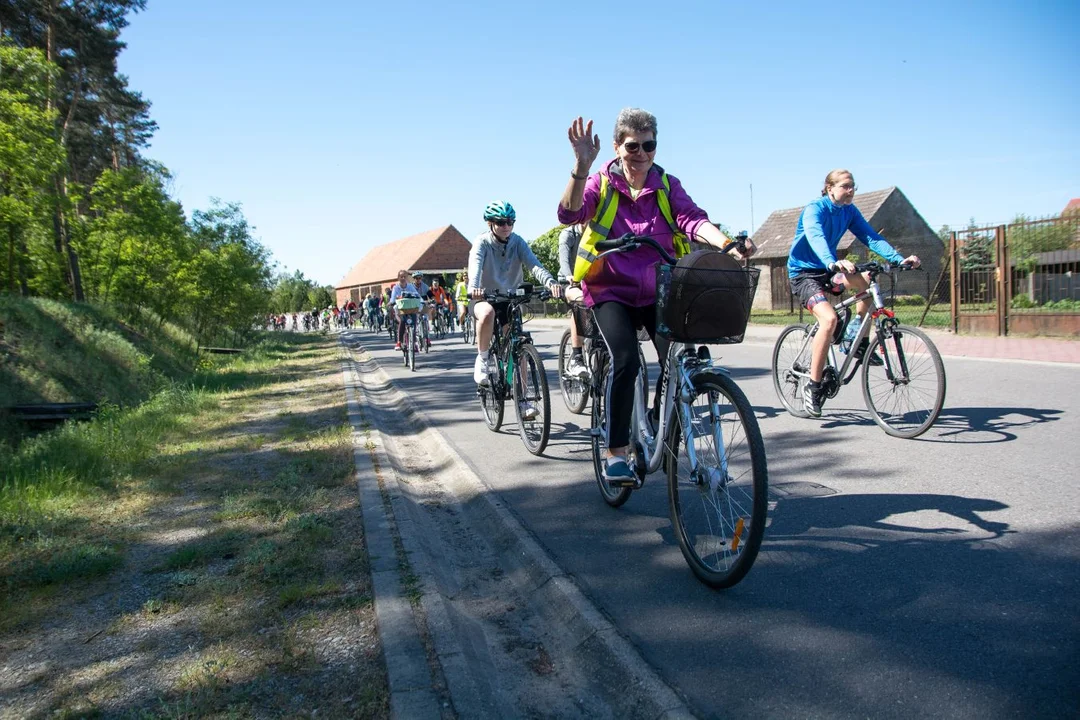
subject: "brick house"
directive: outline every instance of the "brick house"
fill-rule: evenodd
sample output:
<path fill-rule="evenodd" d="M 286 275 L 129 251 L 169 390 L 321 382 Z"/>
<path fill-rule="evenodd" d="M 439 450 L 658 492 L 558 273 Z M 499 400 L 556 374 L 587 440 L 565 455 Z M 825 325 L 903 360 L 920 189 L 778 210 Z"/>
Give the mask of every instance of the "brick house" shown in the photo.
<path fill-rule="evenodd" d="M 935 290 L 948 296 L 949 282 L 938 283 L 945 251 L 945 245 L 897 187 L 856 194 L 854 203 L 871 226 L 884 237 L 904 256 L 917 254 L 922 262 L 923 271 L 898 274 L 894 295 L 919 295 L 926 297 Z M 806 205 L 773 212 L 755 233 L 753 239 L 759 250 L 750 261 L 762 271 L 754 303 L 754 310 L 787 310 L 797 307 L 790 294 L 786 264 L 798 221 Z M 848 231 L 840 241 L 837 255 L 842 258 L 852 251 L 864 262 L 868 257 L 868 249 Z M 889 288 L 886 280 L 882 288 Z"/>
<path fill-rule="evenodd" d="M 339 282 L 335 288 L 337 304 L 342 305 L 351 299 L 358 304 L 370 292 L 379 293 L 396 283 L 398 272 L 403 269 L 410 271 L 421 270 L 425 275 L 425 281 L 430 285 L 431 277 L 438 277 L 450 288 L 456 273 L 466 268 L 471 247 L 470 243 L 452 224 L 378 246 L 369 251 Z"/>

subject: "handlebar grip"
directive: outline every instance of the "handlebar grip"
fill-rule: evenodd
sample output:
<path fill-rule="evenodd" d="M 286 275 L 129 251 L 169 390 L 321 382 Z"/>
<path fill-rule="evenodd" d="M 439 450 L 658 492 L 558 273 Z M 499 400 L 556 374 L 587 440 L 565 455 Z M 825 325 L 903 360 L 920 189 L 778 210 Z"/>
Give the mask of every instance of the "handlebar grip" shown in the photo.
<path fill-rule="evenodd" d="M 600 252 L 604 252 L 617 249 L 623 246 L 625 242 L 623 238 L 606 238 L 595 243 L 595 249 Z"/>

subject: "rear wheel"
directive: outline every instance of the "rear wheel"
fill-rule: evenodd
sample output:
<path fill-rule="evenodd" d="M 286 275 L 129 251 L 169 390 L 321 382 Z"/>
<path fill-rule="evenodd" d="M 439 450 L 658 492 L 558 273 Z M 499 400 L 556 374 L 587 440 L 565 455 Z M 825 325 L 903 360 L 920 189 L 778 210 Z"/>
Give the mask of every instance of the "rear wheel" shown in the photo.
<path fill-rule="evenodd" d="M 809 379 L 811 352 L 808 325 L 792 325 L 782 331 L 775 344 L 772 360 L 772 372 L 774 388 L 781 402 L 790 414 L 796 417 L 804 418 L 809 416 L 805 409 L 803 399 L 803 386 Z"/>
<path fill-rule="evenodd" d="M 921 331 L 909 326 L 898 325 L 885 330 L 883 337 L 876 337 L 863 360 L 862 378 L 864 399 L 874 421 L 889 435 L 904 438 L 914 438 L 925 432 L 935 421 L 943 406 L 946 388 L 946 378 L 942 360 L 931 340 Z M 873 358 L 882 363 L 876 365 Z"/>
<path fill-rule="evenodd" d="M 671 521 L 682 553 L 696 576 L 705 584 L 715 588 L 731 587 L 740 581 L 751 568 L 761 544 L 767 515 L 767 468 L 763 440 L 753 410 L 741 389 L 726 375 L 719 373 L 701 373 L 694 378 L 694 399 L 688 404 L 679 403 L 668 437 L 668 485 Z M 693 448 L 697 466 L 691 463 L 688 446 Z"/>
<path fill-rule="evenodd" d="M 588 382 L 579 378 L 565 376 L 565 369 L 569 362 L 573 349 L 571 343 L 571 331 L 567 328 L 562 337 L 559 349 L 558 371 L 560 388 L 564 402 L 569 410 L 575 414 L 583 414 L 589 398 L 589 387 Z"/>
<path fill-rule="evenodd" d="M 602 497 L 606 503 L 612 507 L 620 507 L 628 500 L 632 492 L 632 488 L 612 486 L 606 481 L 603 474 L 607 443 L 607 393 L 609 357 L 606 348 L 596 350 L 592 355 L 593 360 L 591 368 L 592 378 L 590 394 L 592 398 L 591 423 L 590 435 L 594 473 Z"/>
<path fill-rule="evenodd" d="M 513 392 L 521 439 L 531 454 L 540 455 L 546 447 L 550 433 L 550 397 L 546 374 L 540 354 L 532 344 L 522 345 L 515 369 Z"/>

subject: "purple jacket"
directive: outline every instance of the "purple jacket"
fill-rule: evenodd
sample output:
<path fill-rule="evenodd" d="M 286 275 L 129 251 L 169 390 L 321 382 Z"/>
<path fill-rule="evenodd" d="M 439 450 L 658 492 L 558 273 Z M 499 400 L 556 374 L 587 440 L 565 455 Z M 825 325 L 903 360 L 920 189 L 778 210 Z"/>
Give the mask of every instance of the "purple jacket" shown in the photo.
<path fill-rule="evenodd" d="M 598 206 L 602 173 L 608 176 L 611 189 L 621 194 L 609 237 L 616 238 L 628 232 L 651 237 L 674 256 L 672 232 L 658 205 L 656 191 L 663 188 L 662 177 L 663 169 L 654 164 L 636 201 L 631 200 L 630 189 L 617 157 L 587 179 L 582 208 L 576 212 L 558 206 L 558 220 L 565 225 L 591 221 Z M 628 253 L 613 253 L 594 263 L 582 285 L 587 306 L 614 300 L 632 307 L 643 307 L 656 303 L 655 266 L 659 261 L 657 253 L 647 246 Z M 699 226 L 708 220 L 708 215 L 694 203 L 677 178 L 669 175 L 670 188 L 669 199 L 676 226 L 693 240 Z"/>

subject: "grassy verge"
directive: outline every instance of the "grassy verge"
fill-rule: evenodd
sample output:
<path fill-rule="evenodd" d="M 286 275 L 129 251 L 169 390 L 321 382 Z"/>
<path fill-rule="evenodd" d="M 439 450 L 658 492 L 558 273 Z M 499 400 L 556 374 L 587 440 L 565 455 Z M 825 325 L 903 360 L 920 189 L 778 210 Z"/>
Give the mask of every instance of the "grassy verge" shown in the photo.
<path fill-rule="evenodd" d="M 147 402 L 131 409 L 107 408 L 96 421 L 36 437 L 0 454 L 0 648 L 50 657 L 56 671 L 20 680 L 0 714 L 31 715 L 31 708 L 62 716 L 125 715 L 148 717 L 307 715 L 377 718 L 388 714 L 388 691 L 374 621 L 367 554 L 352 473 L 352 438 L 346 417 L 336 341 L 278 334 L 237 359 L 203 369 L 189 385 L 163 388 Z M 65 624 L 99 630 L 83 644 L 60 648 L 54 640 Z M 115 675 L 102 669 L 118 662 L 143 669 Z"/>

